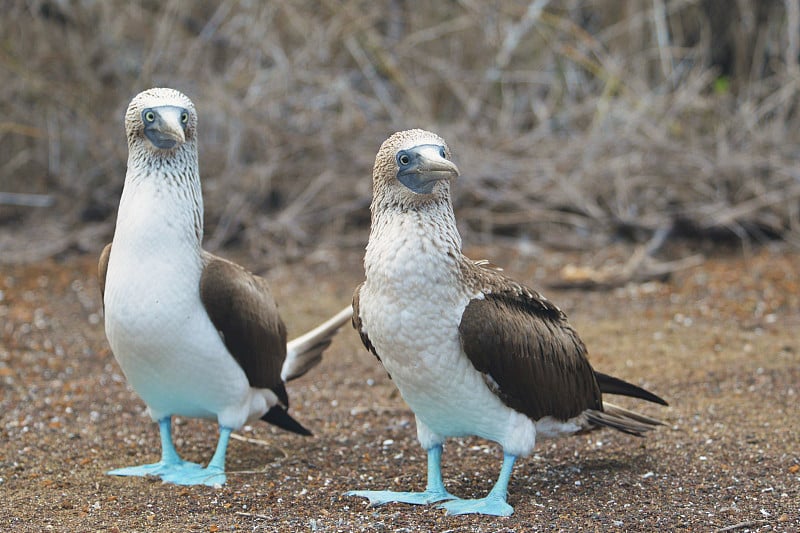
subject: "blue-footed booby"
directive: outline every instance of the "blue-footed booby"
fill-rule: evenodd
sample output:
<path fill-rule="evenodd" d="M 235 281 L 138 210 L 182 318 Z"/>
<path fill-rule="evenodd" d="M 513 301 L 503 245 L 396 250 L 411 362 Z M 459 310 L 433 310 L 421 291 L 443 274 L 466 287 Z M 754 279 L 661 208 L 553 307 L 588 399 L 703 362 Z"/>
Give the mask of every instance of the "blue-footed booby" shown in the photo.
<path fill-rule="evenodd" d="M 127 171 L 112 243 L 105 247 L 99 261 L 99 280 L 104 303 L 106 335 L 113 352 L 129 383 L 146 403 L 151 417 L 159 424 L 162 452 L 160 462 L 112 470 L 108 474 L 126 476 L 156 475 L 171 483 L 216 485 L 225 483 L 225 458 L 230 432 L 257 418 L 304 436 L 311 433 L 289 415 L 285 382 L 301 376 L 317 363 L 339 327 L 353 315 L 349 306 L 317 328 L 286 344 L 287 331 L 266 281 L 231 262 L 202 250 L 203 210 L 197 148 L 197 114 L 192 101 L 174 89 L 154 88 L 136 95 L 127 107 L 125 123 L 129 152 Z M 171 416 L 215 419 L 220 426 L 217 449 L 206 468 L 181 459 L 172 443 Z"/>
<path fill-rule="evenodd" d="M 381 146 L 374 163 L 370 234 L 364 261 L 366 280 L 355 290 L 353 323 L 366 347 L 379 359 L 415 415 L 418 441 L 428 453 L 427 486 L 423 492 L 405 492 L 358 490 L 346 494 L 368 498 L 371 505 L 398 502 L 425 504 L 437 502 L 450 514 L 475 513 L 506 516 L 514 511 L 507 501 L 507 488 L 516 458 L 530 454 L 538 438 L 572 434 L 605 426 L 638 436 L 661 422 L 602 401 L 604 393 L 626 395 L 665 405 L 666 401 L 639 387 L 592 370 L 584 344 L 559 308 L 536 292 L 512 280 L 486 261 L 473 261 L 464 256 L 450 197 L 450 182 L 460 174 L 445 141 L 435 134 L 418 129 L 393 134 Z M 460 499 L 446 491 L 441 472 L 442 445 L 446 438 L 475 435 L 501 444 L 504 457 L 499 477 L 490 493 L 482 499 Z"/>

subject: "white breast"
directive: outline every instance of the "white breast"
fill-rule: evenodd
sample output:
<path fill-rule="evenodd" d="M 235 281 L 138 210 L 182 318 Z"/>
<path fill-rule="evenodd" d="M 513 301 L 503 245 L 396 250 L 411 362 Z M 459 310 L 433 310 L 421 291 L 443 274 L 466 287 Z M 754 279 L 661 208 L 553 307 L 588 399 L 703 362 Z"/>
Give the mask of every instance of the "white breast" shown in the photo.
<path fill-rule="evenodd" d="M 360 316 L 370 339 L 392 379 L 415 414 L 428 428 L 443 437 L 477 435 L 500 443 L 510 451 L 525 455 L 534 446 L 535 434 L 532 422 L 503 404 L 486 386 L 483 375 L 476 370 L 461 349 L 458 328 L 463 310 L 471 299 L 480 295 L 470 293 L 460 279 L 455 257 L 444 252 L 444 243 L 435 241 L 431 234 L 412 217 L 394 217 L 391 224 L 380 228 L 379 238 L 371 237 L 365 260 L 367 279 L 360 293 Z"/>
<path fill-rule="evenodd" d="M 238 428 L 252 413 L 252 397 L 246 375 L 229 353 L 206 313 L 199 296 L 199 285 L 202 269 L 199 244 L 192 237 L 194 225 L 190 209 L 177 209 L 175 197 L 168 188 L 155 186 L 149 181 L 125 190 L 121 204 L 107 274 L 104 297 L 106 334 L 113 351 L 129 382 L 147 404 L 154 418 L 170 415 L 215 418 L 235 412 L 225 425 Z"/>

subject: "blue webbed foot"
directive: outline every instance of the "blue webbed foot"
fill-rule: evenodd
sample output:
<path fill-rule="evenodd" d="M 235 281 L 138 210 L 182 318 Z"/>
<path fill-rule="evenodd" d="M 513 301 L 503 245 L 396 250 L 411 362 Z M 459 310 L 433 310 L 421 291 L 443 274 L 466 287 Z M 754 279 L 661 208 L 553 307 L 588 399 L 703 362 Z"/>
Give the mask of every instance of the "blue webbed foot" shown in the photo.
<path fill-rule="evenodd" d="M 516 457 L 515 456 L 504 453 L 504 458 L 499 477 L 491 491 L 485 498 L 477 499 L 463 499 L 444 503 L 438 506 L 438 507 L 446 510 L 448 515 L 472 514 L 478 514 L 498 516 L 508 516 L 512 515 L 514 510 L 506 501 L 507 489 L 510 477 Z"/>
<path fill-rule="evenodd" d="M 136 476 L 140 477 L 153 476 L 163 477 L 177 473 L 187 471 L 194 471 L 202 469 L 202 465 L 186 461 L 178 460 L 180 461 L 160 461 L 156 463 L 125 467 L 111 470 L 107 472 L 108 475 L 121 476 Z"/>
<path fill-rule="evenodd" d="M 354 491 L 348 491 L 344 496 L 355 496 L 367 498 L 371 507 L 378 506 L 383 504 L 396 502 L 419 505 L 424 505 L 446 500 L 453 500 L 458 498 L 444 490 L 432 490 L 428 489 L 423 492 L 411 492 L 377 491 L 366 490 Z"/>
<path fill-rule="evenodd" d="M 158 421 L 159 427 L 162 452 L 161 460 L 156 463 L 127 467 L 111 470 L 106 473 L 109 475 L 122 476 L 136 476 L 140 477 L 153 476 L 161 477 L 177 475 L 181 473 L 202 470 L 202 466 L 198 464 L 181 459 L 174 447 L 171 434 L 171 417 L 167 416 Z"/>
<path fill-rule="evenodd" d="M 447 500 L 457 500 L 458 498 L 447 491 L 444 486 L 441 471 L 441 461 L 442 447 L 440 443 L 428 449 L 428 480 L 425 491 L 419 492 L 373 491 L 368 490 L 347 492 L 344 496 L 355 496 L 367 498 L 372 507 L 394 502 L 418 505 L 424 505 Z"/>
<path fill-rule="evenodd" d="M 161 476 L 164 482 L 180 485 L 196 485 L 217 486 L 225 484 L 226 480 L 225 468 L 225 459 L 227 447 L 232 429 L 221 426 L 217 448 L 211 460 L 206 468 L 200 468 L 196 469 L 171 472 Z"/>
<path fill-rule="evenodd" d="M 202 468 L 188 469 L 180 471 L 174 471 L 161 476 L 162 480 L 167 483 L 171 483 L 179 485 L 199 485 L 214 486 L 226 484 L 226 477 L 224 469 L 210 465 L 206 468 Z"/>
<path fill-rule="evenodd" d="M 506 502 L 504 498 L 490 494 L 487 497 L 479 499 L 462 499 L 446 502 L 436 507 L 446 510 L 448 515 L 472 514 L 478 514 L 498 516 L 509 516 L 513 514 L 513 507 Z"/>

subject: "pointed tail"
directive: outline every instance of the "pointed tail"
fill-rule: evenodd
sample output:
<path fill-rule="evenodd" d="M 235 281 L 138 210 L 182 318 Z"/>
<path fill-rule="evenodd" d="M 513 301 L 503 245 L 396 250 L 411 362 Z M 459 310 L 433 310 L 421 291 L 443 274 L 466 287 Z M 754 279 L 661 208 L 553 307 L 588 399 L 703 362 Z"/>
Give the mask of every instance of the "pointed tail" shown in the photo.
<path fill-rule="evenodd" d="M 289 414 L 285 407 L 279 404 L 270 408 L 268 412 L 261 417 L 261 420 L 291 432 L 305 436 L 312 436 L 312 433 L 291 416 Z"/>
<path fill-rule="evenodd" d="M 626 409 L 604 401 L 603 411 L 591 410 L 587 412 L 587 420 L 594 426 L 601 426 L 610 427 L 631 435 L 640 436 L 660 425 L 664 425 L 664 423 L 658 420 Z"/>
<path fill-rule="evenodd" d="M 660 425 L 664 425 L 661 421 L 626 409 L 607 402 L 603 400 L 603 411 L 593 410 L 587 412 L 587 419 L 590 424 L 596 427 L 601 426 L 610 427 L 631 435 L 640 436 Z M 667 406 L 667 402 L 658 396 L 642 388 L 615 377 L 595 372 L 596 379 L 601 393 L 627 396 L 641 399 Z"/>
<path fill-rule="evenodd" d="M 599 372 L 595 372 L 596 377 L 601 393 L 606 394 L 613 394 L 633 397 L 667 406 L 667 402 L 658 396 L 642 388 L 622 380 Z"/>
<path fill-rule="evenodd" d="M 321 361 L 323 352 L 331 343 L 333 337 L 342 325 L 351 320 L 353 311 L 352 306 L 348 306 L 320 325 L 308 332 L 287 343 L 287 354 L 281 372 L 281 378 L 285 382 L 298 378 L 303 375 Z"/>

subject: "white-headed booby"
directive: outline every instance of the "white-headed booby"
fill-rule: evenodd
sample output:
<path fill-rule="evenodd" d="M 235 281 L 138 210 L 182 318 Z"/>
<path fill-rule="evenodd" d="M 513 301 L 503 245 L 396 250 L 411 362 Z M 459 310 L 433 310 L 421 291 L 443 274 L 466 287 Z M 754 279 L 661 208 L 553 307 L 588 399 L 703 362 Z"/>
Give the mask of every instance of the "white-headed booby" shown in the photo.
<path fill-rule="evenodd" d="M 450 514 L 476 513 L 496 515 L 512 515 L 513 509 L 506 501 L 507 488 L 515 458 L 531 453 L 537 437 L 553 437 L 606 426 L 638 436 L 661 422 L 603 402 L 602 393 L 627 395 L 666 405 L 663 399 L 636 386 L 592 370 L 583 343 L 560 309 L 536 292 L 504 276 L 498 269 L 482 261 L 474 262 L 463 255 L 450 197 L 450 180 L 460 175 L 443 138 L 420 129 L 395 133 L 381 145 L 374 164 L 371 230 L 364 260 L 366 280 L 355 290 L 353 323 L 366 347 L 378 357 L 416 416 L 418 439 L 428 455 L 428 478 L 425 492 L 354 491 L 347 494 L 366 497 L 373 506 L 391 502 L 424 504 L 448 500 L 441 505 Z M 488 496 L 475 500 L 459 499 L 445 491 L 440 466 L 444 438 L 474 435 L 500 443 L 505 454 L 500 476 Z"/>
<path fill-rule="evenodd" d="M 158 463 L 111 470 L 112 475 L 156 475 L 171 483 L 217 485 L 225 482 L 225 456 L 230 432 L 257 418 L 302 435 L 311 434 L 288 414 L 288 397 L 284 382 L 299 377 L 319 362 L 337 329 L 353 315 L 349 306 L 321 326 L 286 344 L 286 330 L 266 281 L 233 263 L 202 250 L 203 210 L 197 151 L 197 113 L 191 100 L 176 90 L 157 87 L 138 94 L 130 103 L 124 118 L 129 150 L 128 167 L 112 243 L 106 246 L 99 260 L 99 279 L 104 302 L 106 334 L 113 352 L 130 384 L 147 404 L 150 416 L 159 423 L 163 456 Z M 171 416 L 216 419 L 221 430 L 216 452 L 206 468 L 180 459 L 171 439 Z"/>

